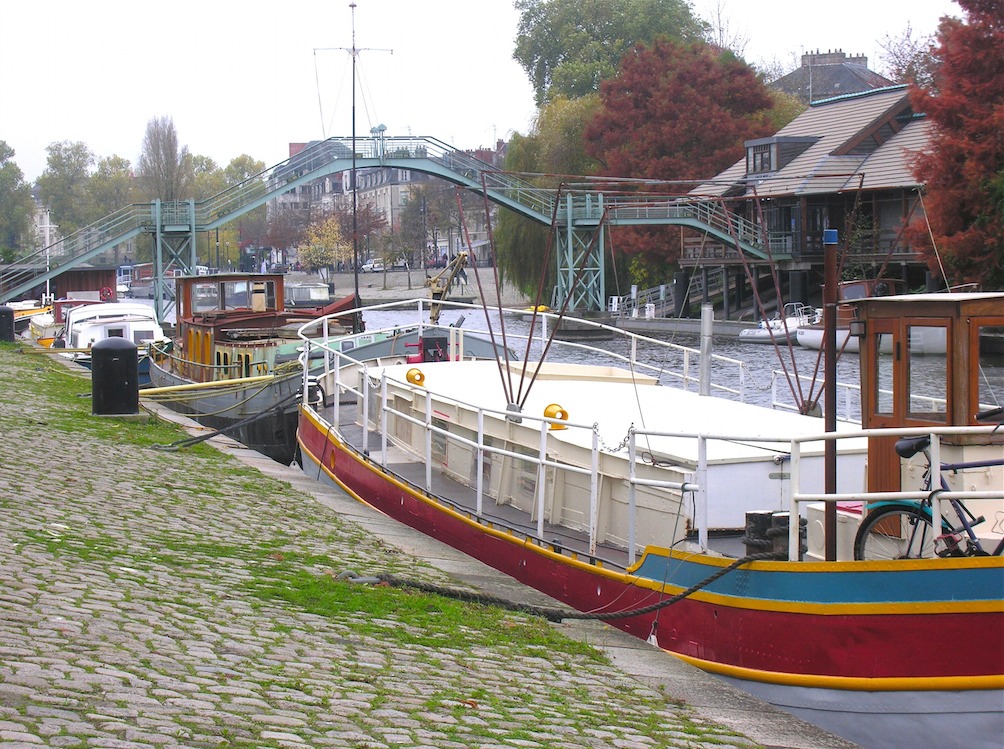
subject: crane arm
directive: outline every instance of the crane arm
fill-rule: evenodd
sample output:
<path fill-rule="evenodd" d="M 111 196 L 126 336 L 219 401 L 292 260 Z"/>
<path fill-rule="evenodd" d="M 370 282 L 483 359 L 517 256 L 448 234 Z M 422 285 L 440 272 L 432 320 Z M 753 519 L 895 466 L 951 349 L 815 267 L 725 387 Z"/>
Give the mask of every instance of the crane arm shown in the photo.
<path fill-rule="evenodd" d="M 429 289 L 430 298 L 433 302 L 430 306 L 430 321 L 433 325 L 438 324 L 442 303 L 457 276 L 467 263 L 468 254 L 465 250 L 451 260 L 444 269 L 434 276 L 426 278 L 425 284 Z"/>

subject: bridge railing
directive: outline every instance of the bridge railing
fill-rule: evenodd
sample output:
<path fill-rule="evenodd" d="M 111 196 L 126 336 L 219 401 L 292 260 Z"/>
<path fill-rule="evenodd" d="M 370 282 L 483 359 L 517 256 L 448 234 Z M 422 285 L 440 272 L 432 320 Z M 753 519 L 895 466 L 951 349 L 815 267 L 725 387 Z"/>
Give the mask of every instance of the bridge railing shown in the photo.
<path fill-rule="evenodd" d="M 688 199 L 678 200 L 669 199 L 640 201 L 636 198 L 612 196 L 606 200 L 606 208 L 615 214 L 617 218 L 642 220 L 691 218 L 714 228 L 726 236 L 734 237 L 747 244 L 763 248 L 767 246 L 767 238 L 765 232 L 756 224 L 743 217 L 729 211 L 717 201 Z"/>
<path fill-rule="evenodd" d="M 151 224 L 153 220 L 151 204 L 134 204 L 125 207 L 96 222 L 78 230 L 47 246 L 33 250 L 16 258 L 8 265 L 0 267 L 0 293 L 23 286 L 51 271 L 71 267 L 80 259 L 117 238 L 124 237 Z"/>
<path fill-rule="evenodd" d="M 354 143 L 356 158 L 361 159 L 372 159 L 380 161 L 416 158 L 428 159 L 441 165 L 447 170 L 463 176 L 474 185 L 486 188 L 546 217 L 552 216 L 555 190 L 537 186 L 517 176 L 500 171 L 496 166 L 480 160 L 433 137 L 414 137 L 357 138 Z M 269 170 L 270 174 L 269 189 L 277 189 L 295 177 L 318 168 L 334 160 L 351 158 L 353 151 L 353 139 L 333 138 L 314 145 Z"/>

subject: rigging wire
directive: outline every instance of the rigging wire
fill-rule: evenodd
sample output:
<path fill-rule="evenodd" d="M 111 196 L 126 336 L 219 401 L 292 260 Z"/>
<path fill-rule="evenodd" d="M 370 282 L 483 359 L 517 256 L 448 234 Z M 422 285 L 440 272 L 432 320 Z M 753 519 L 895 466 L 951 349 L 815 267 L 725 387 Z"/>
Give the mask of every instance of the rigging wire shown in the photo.
<path fill-rule="evenodd" d="M 925 221 L 934 253 L 941 271 L 942 277 L 947 287 L 949 286 L 948 277 L 946 272 L 937 246 L 924 201 L 923 196 L 923 191 L 918 188 L 918 194 L 921 207 L 923 210 Z"/>
<path fill-rule="evenodd" d="M 543 299 L 543 292 L 546 270 L 550 263 L 554 250 L 554 237 L 558 208 L 565 185 L 562 181 L 558 186 L 552 210 L 550 230 L 547 235 L 543 260 L 537 289 L 534 300 L 529 329 L 530 333 L 527 338 L 524 361 L 529 361 L 532 340 L 532 336 Z M 542 352 L 531 379 L 531 385 L 544 360 L 550 343 L 550 340 L 542 343 Z M 525 401 L 519 402 L 521 396 L 526 375 L 526 366 L 521 373 L 518 392 L 513 400 L 521 409 Z M 551 332 L 552 337 L 555 334 L 561 319 L 560 313 Z"/>
<path fill-rule="evenodd" d="M 500 362 L 500 376 L 503 382 L 503 390 L 508 403 L 513 403 L 513 390 L 508 341 L 505 326 L 505 317 L 502 313 L 501 283 L 499 278 L 497 257 L 493 226 L 491 220 L 490 202 L 488 198 L 488 192 L 486 172 L 482 171 L 480 175 L 490 257 L 493 258 L 492 269 L 496 299 L 496 306 L 499 312 L 499 324 L 503 351 L 504 373 Z M 478 267 L 475 262 L 474 267 L 475 280 L 478 286 L 486 319 L 488 318 L 486 303 Z M 488 323 L 493 347 L 495 340 L 489 320 Z"/>
<path fill-rule="evenodd" d="M 476 261 L 472 266 L 479 295 L 492 347 L 496 352 L 496 363 L 503 390 L 508 402 L 512 402 L 511 395 L 511 377 L 507 388 L 507 382 L 502 362 L 497 355 L 497 348 L 493 325 L 488 311 L 486 299 Z M 462 232 L 465 244 L 468 249 L 468 257 L 473 258 L 473 245 L 471 241 L 462 200 L 461 188 L 457 187 L 455 193 Z M 502 311 L 501 295 L 496 282 L 496 293 L 500 322 L 502 328 L 503 354 L 506 364 L 505 369 L 508 370 L 508 352 L 504 332 L 504 318 Z M 485 182 L 482 174 L 482 185 L 486 196 Z M 489 227 L 489 236 L 491 236 L 490 225 Z M 462 350 L 459 355 L 463 356 Z"/>
<path fill-rule="evenodd" d="M 536 366 L 524 394 L 521 387 L 520 394 L 521 399 L 516 403 L 520 408 L 524 406 L 537 376 L 551 346 L 556 337 L 560 324 L 566 313 L 575 291 L 584 275 L 586 259 L 588 258 L 604 227 L 608 221 L 608 209 L 604 208 L 599 224 L 593 233 L 589 243 L 580 256 L 579 264 L 574 275 L 557 316 L 557 319 L 548 336 L 537 367 Z"/>

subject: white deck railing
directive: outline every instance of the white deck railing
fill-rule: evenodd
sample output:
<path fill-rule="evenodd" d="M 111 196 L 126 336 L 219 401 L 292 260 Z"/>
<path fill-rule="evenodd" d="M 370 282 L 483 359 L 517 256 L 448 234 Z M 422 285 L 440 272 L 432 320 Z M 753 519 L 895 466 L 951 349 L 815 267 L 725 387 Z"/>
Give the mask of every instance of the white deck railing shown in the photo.
<path fill-rule="evenodd" d="M 708 443 L 718 441 L 790 445 L 790 518 L 798 517 L 804 504 L 811 502 L 870 501 L 877 499 L 924 499 L 928 492 L 818 494 L 801 491 L 801 457 L 804 445 L 832 440 L 923 434 L 932 436 L 932 460 L 937 466 L 939 438 L 953 434 L 990 434 L 992 427 L 896 429 L 823 433 L 791 439 L 790 435 L 752 437 L 744 435 L 630 429 L 624 442 L 613 449 L 601 443 L 598 425 L 519 413 L 520 424 L 534 425 L 540 435 L 536 455 L 489 444 L 485 431 L 486 416 L 499 421 L 514 417 L 511 412 L 483 408 L 440 393 L 434 395 L 425 388 L 389 378 L 384 370 L 374 386 L 369 365 L 324 343 L 329 339 L 329 320 L 320 321 L 320 340 L 313 339 L 310 324 L 300 331 L 305 343 L 301 361 L 307 361 L 313 347 L 324 349 L 324 379 L 333 386 L 334 407 L 328 422 L 333 429 L 340 430 L 340 394 L 351 393 L 362 403 L 362 445 L 369 444 L 370 435 L 377 423 L 382 449 L 377 462 L 386 467 L 389 452 L 388 417 L 392 416 L 424 431 L 421 459 L 425 466 L 424 485 L 419 487 L 432 496 L 434 439 L 451 442 L 476 451 L 475 515 L 482 516 L 485 510 L 484 463 L 492 454 L 528 462 L 536 466 L 535 541 L 544 545 L 547 469 L 591 477 L 587 521 L 584 528 L 569 528 L 588 534 L 588 555 L 596 557 L 598 542 L 599 497 L 598 470 L 601 454 L 625 453 L 628 493 L 627 539 L 610 538 L 626 547 L 629 565 L 636 561 L 638 550 L 636 489 L 641 486 L 662 489 L 680 496 L 694 494 L 694 523 L 700 548 L 708 549 L 708 498 L 707 493 Z M 639 465 L 652 465 L 639 460 L 639 441 L 651 437 L 682 438 L 697 441 L 697 458 L 695 466 L 673 466 L 678 474 L 692 474 L 692 480 L 663 480 L 637 476 Z M 589 465 L 575 465 L 548 457 L 548 433 L 555 424 L 570 430 L 589 431 Z M 451 403 L 477 416 L 472 439 L 435 425 L 432 404 L 434 396 L 439 403 Z M 388 406 L 388 385 L 410 390 L 426 400 L 422 418 Z M 933 498 L 935 521 L 940 523 L 940 501 L 945 499 L 1004 498 L 1004 492 L 945 492 Z M 628 354 L 603 352 L 638 369 L 662 370 L 637 361 L 637 345 L 642 339 L 647 345 L 653 340 L 627 333 L 632 342 Z M 791 522 L 789 529 L 789 559 L 799 559 L 799 523 Z M 462 349 L 463 332 L 455 328 L 443 328 L 450 336 L 451 353 Z M 653 343 L 681 350 L 685 365 L 690 366 L 689 356 L 700 352 L 657 341 Z M 360 375 L 356 386 L 342 377 L 345 367 L 357 369 Z M 371 423 L 371 398 L 379 397 L 379 418 Z M 310 372 L 304 367 L 304 393 L 310 393 Z M 692 381 L 685 373 L 679 377 L 685 383 Z M 389 304 L 379 306 L 389 310 L 400 305 Z M 573 347 L 597 349 L 572 342 Z"/>

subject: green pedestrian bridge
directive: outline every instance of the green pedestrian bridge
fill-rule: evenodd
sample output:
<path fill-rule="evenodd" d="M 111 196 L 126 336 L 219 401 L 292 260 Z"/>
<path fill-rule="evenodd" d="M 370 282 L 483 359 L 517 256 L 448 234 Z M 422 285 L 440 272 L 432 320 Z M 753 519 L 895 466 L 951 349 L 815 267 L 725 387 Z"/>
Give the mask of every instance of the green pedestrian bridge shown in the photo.
<path fill-rule="evenodd" d="M 206 200 L 160 201 L 130 205 L 58 241 L 0 267 L 0 304 L 15 299 L 58 275 L 140 235 L 153 235 L 157 290 L 163 282 L 163 270 L 171 266 L 189 274 L 195 271 L 197 234 L 219 228 L 291 190 L 331 174 L 357 169 L 388 167 L 427 173 L 469 190 L 554 230 L 557 268 L 556 302 L 578 310 L 601 310 L 605 308 L 603 226 L 677 225 L 692 228 L 759 259 L 785 260 L 789 256 L 768 251 L 770 240 L 758 226 L 726 209 L 720 201 L 687 197 L 660 198 L 642 194 L 607 193 L 597 189 L 543 188 L 479 160 L 432 137 L 336 138 L 321 141 L 280 163 Z M 161 293 L 154 293 L 159 313 Z"/>

